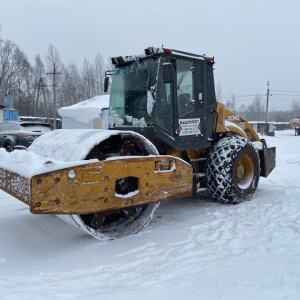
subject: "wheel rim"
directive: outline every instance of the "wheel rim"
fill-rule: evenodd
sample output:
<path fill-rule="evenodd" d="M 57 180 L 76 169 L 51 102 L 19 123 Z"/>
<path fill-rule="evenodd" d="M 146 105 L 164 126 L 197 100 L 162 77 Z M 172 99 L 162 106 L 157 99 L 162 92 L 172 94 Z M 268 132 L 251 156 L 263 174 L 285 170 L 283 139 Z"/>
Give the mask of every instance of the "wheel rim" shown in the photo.
<path fill-rule="evenodd" d="M 71 215 L 71 217 L 76 224 L 80 226 L 83 230 L 92 235 L 96 238 L 102 240 L 108 240 L 126 236 L 136 233 L 139 231 L 149 223 L 159 203 L 151 203 L 147 204 L 110 211 L 98 212 L 85 215 Z M 123 156 L 138 155 L 142 156 L 149 155 L 157 155 L 158 153 L 156 149 L 151 149 L 145 148 L 145 142 L 134 137 L 135 136 L 129 136 L 131 137 L 118 140 L 105 140 L 103 144 L 101 143 L 91 150 L 86 159 L 96 158 L 100 160 L 104 160 L 111 156 Z M 129 189 L 133 186 L 134 190 L 138 189 L 136 181 L 129 180 L 133 178 L 128 177 L 128 181 L 125 181 L 125 184 L 120 186 L 118 191 L 121 195 L 124 192 L 134 192 Z"/>
<path fill-rule="evenodd" d="M 247 189 L 251 184 L 253 180 L 254 176 L 254 165 L 252 160 L 249 155 L 245 155 L 238 159 L 235 169 L 235 177 L 237 186 L 241 189 Z"/>

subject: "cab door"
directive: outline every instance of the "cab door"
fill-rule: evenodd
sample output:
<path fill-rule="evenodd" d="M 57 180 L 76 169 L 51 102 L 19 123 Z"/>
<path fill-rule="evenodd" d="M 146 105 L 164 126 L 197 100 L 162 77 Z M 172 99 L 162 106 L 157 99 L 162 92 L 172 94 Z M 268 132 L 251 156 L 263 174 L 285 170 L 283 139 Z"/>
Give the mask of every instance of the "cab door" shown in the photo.
<path fill-rule="evenodd" d="M 178 137 L 178 141 L 183 143 L 195 141 L 197 139 L 202 138 L 201 133 L 201 119 L 199 113 L 200 104 L 199 99 L 199 93 L 196 93 L 197 87 L 199 85 L 198 81 L 199 79 L 194 65 L 194 61 L 184 60 L 177 60 L 176 63 L 177 94 L 178 122 L 178 127 L 177 131 Z"/>
<path fill-rule="evenodd" d="M 208 147 L 210 144 L 209 140 L 211 139 L 213 130 L 214 116 L 213 109 L 215 106 L 215 97 L 213 97 L 214 91 L 213 92 L 208 89 L 208 78 L 210 73 L 212 76 L 212 70 L 208 70 L 210 66 L 203 60 L 181 60 L 177 59 L 176 64 L 176 76 L 178 120 L 178 128 L 177 130 L 178 142 L 184 144 L 189 143 L 188 148 L 197 148 Z"/>

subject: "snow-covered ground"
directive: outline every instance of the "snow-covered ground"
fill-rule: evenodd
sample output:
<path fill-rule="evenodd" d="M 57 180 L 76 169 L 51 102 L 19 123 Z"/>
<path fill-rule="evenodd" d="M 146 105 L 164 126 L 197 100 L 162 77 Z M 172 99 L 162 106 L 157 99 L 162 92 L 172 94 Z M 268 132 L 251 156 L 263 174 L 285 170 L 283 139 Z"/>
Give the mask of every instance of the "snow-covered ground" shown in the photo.
<path fill-rule="evenodd" d="M 251 201 L 237 205 L 226 205 L 217 203 L 209 198 L 195 198 L 167 202 L 160 205 L 150 225 L 137 235 L 102 243 L 80 230 L 65 223 L 55 216 L 39 215 L 31 215 L 26 205 L 0 190 L 0 299 L 123 299 L 206 299 L 235 300 L 299 299 L 300 291 L 300 136 L 294 136 L 294 130 L 276 132 L 276 137 L 266 137 L 268 144 L 277 146 L 277 167 L 267 179 L 261 178 L 256 194 Z"/>

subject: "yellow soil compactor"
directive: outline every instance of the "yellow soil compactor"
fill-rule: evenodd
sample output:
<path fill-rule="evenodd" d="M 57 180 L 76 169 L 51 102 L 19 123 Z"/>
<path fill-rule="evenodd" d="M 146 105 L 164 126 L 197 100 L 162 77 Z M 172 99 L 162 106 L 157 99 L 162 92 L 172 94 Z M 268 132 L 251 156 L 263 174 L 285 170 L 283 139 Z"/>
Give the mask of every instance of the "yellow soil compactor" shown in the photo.
<path fill-rule="evenodd" d="M 104 86 L 108 88 L 112 76 L 109 111 L 109 130 L 57 130 L 44 134 L 33 142 L 27 152 L 20 154 L 15 151 L 9 154 L 3 151 L 0 163 L 0 188 L 27 204 L 33 214 L 55 214 L 101 240 L 107 240 L 132 234 L 137 232 L 149 223 L 160 201 L 188 197 L 205 191 L 218 201 L 225 203 L 237 204 L 250 199 L 257 187 L 260 176 L 267 177 L 275 166 L 275 147 L 267 147 L 265 140 L 260 139 L 250 124 L 240 116 L 226 109 L 224 105 L 216 101 L 213 72 L 214 58 L 170 49 L 149 47 L 140 55 L 113 57 L 112 62 L 115 67 L 114 71 L 107 71 Z"/>

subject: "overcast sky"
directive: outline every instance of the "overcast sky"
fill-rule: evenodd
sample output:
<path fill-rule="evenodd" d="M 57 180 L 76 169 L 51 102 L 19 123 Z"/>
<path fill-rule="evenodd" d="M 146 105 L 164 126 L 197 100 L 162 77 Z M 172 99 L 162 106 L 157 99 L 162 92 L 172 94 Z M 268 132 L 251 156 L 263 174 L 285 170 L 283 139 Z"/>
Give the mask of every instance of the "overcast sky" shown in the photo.
<path fill-rule="evenodd" d="M 264 100 L 269 80 L 272 95 L 270 99 L 270 108 L 289 109 L 292 100 L 300 99 L 300 0 L 294 0 L 176 0 L 66 0 L 0 0 L 0 18 L 1 30 L 0 37 L 14 41 L 33 63 L 35 55 L 45 56 L 50 43 L 58 50 L 64 64 L 76 63 L 80 68 L 85 57 L 92 62 L 99 52 L 106 62 L 108 56 L 139 54 L 149 46 L 166 47 L 215 57 L 215 82 L 221 84 L 224 97 L 235 94 L 239 104 L 248 104 L 247 100 L 252 100 L 253 96 L 244 97 L 248 95 L 262 94 Z"/>

